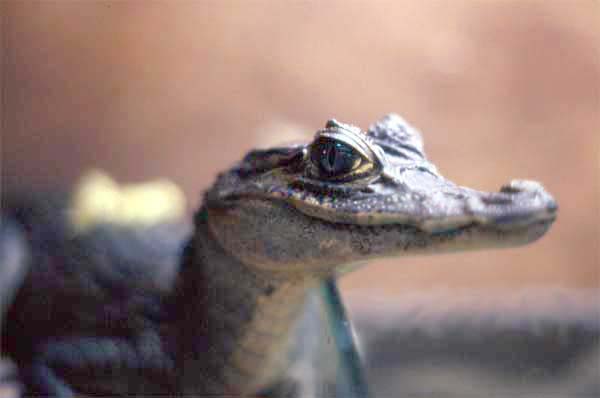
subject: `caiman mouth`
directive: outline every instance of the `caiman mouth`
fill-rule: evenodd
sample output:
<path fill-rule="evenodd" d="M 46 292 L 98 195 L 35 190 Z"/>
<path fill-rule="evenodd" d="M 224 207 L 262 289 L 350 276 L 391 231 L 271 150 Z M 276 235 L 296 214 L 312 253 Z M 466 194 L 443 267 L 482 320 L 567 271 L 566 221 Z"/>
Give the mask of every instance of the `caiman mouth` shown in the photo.
<path fill-rule="evenodd" d="M 549 225 L 555 220 L 558 207 L 553 199 L 538 182 L 519 180 L 515 180 L 504 186 L 496 193 L 487 193 L 452 185 L 446 185 L 440 191 L 429 191 L 427 196 L 417 192 L 383 195 L 374 194 L 346 200 L 339 200 L 337 205 L 333 199 L 325 200 L 314 196 L 302 197 L 292 195 L 286 199 L 291 205 L 304 214 L 327 222 L 362 226 L 395 225 L 411 226 L 428 233 L 437 234 L 476 226 L 507 232 Z"/>
<path fill-rule="evenodd" d="M 558 207 L 555 201 L 538 182 L 515 179 L 494 193 L 483 192 L 455 185 L 440 176 L 435 176 L 429 182 L 420 174 L 421 185 L 412 185 L 409 191 L 377 189 L 376 182 L 371 190 L 365 193 L 353 190 L 338 195 L 309 190 L 307 186 L 285 189 L 257 190 L 240 195 L 232 195 L 227 200 L 236 201 L 256 199 L 282 203 L 304 216 L 327 225 L 332 231 L 344 228 L 364 234 L 385 234 L 393 240 L 392 230 L 397 234 L 407 233 L 436 241 L 462 240 L 470 246 L 514 246 L 528 243 L 541 237 L 555 221 Z"/>

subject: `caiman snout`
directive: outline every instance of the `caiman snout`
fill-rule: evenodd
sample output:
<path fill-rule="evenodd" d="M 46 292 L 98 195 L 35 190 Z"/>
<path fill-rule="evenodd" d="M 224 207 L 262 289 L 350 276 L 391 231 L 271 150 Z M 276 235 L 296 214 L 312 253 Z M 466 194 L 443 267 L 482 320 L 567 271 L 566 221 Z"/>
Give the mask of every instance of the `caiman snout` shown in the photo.
<path fill-rule="evenodd" d="M 536 181 L 528 180 L 512 180 L 507 184 L 503 185 L 499 191 L 502 193 L 517 195 L 531 195 L 535 197 L 545 209 L 549 213 L 555 214 L 558 209 L 557 203 L 551 195 L 544 189 L 543 185 Z"/>
<path fill-rule="evenodd" d="M 500 192 L 507 193 L 532 192 L 545 192 L 544 188 L 539 182 L 530 180 L 512 180 L 507 184 L 503 185 L 500 190 Z"/>
<path fill-rule="evenodd" d="M 558 208 L 556 201 L 544 188 L 539 182 L 527 180 L 512 180 L 507 184 L 503 185 L 498 193 L 492 193 L 471 197 L 468 203 L 468 208 L 481 224 L 495 226 L 502 229 L 516 228 L 539 222 L 550 222 L 555 219 Z"/>

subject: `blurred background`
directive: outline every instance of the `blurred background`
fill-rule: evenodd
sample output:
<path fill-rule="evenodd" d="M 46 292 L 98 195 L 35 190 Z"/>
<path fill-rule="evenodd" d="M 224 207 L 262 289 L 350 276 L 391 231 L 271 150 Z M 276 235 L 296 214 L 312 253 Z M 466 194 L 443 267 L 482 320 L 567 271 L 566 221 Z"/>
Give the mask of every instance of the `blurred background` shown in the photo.
<path fill-rule="evenodd" d="M 587 291 L 595 301 L 600 291 L 600 154 L 600 3 L 593 1 L 449 1 L 302 2 L 224 1 L 156 2 L 0 2 L 2 29 L 2 190 L 70 188 L 85 169 L 102 168 L 124 183 L 164 176 L 182 186 L 193 210 L 218 171 L 227 168 L 251 148 L 289 139 L 294 125 L 308 138 L 331 117 L 365 127 L 387 112 L 398 112 L 423 132 L 428 155 L 444 175 L 459 184 L 493 191 L 512 178 L 539 179 L 557 199 L 560 207 L 558 222 L 542 240 L 524 248 L 376 262 L 340 282 L 351 308 L 369 312 L 364 297 L 385 297 L 388 302 L 401 302 L 408 292 L 456 295 L 503 296 L 539 288 Z"/>

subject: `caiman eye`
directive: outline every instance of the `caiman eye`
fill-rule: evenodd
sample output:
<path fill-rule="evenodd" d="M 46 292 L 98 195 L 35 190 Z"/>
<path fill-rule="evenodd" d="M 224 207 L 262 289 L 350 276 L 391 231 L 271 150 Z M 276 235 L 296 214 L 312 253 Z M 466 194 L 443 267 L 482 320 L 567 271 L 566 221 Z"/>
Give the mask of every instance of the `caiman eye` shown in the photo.
<path fill-rule="evenodd" d="M 321 176 L 328 178 L 342 177 L 359 168 L 363 162 L 363 158 L 357 151 L 347 144 L 340 141 L 324 137 L 320 137 L 312 146 L 311 151 L 311 161 L 318 169 Z"/>

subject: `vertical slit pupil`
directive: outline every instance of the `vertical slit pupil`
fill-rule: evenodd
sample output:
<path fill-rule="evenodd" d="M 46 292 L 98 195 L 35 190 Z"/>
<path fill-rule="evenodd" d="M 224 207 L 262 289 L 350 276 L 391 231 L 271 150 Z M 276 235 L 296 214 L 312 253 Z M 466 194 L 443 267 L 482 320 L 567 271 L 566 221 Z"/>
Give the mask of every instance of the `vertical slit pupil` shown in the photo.
<path fill-rule="evenodd" d="M 326 138 L 322 138 L 315 142 L 310 155 L 313 164 L 317 166 L 323 176 L 332 177 L 345 174 L 352 171 L 354 167 L 360 163 L 360 155 L 351 147 L 344 143 L 334 140 Z"/>
<path fill-rule="evenodd" d="M 336 149 L 335 145 L 332 145 L 332 143 L 328 143 L 327 153 L 327 157 L 328 165 L 327 165 L 331 171 L 333 171 L 335 167 L 336 155 Z"/>

